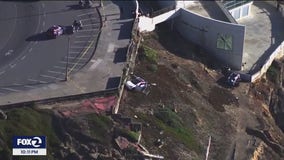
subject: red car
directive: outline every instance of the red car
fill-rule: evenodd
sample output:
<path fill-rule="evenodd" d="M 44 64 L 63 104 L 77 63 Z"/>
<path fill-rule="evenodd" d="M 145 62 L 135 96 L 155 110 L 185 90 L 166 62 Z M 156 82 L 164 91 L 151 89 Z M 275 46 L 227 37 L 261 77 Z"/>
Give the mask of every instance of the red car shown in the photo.
<path fill-rule="evenodd" d="M 63 35 L 64 31 L 64 27 L 62 27 L 64 26 L 54 25 L 47 30 L 47 35 L 53 38 L 56 38 L 58 36 Z"/>

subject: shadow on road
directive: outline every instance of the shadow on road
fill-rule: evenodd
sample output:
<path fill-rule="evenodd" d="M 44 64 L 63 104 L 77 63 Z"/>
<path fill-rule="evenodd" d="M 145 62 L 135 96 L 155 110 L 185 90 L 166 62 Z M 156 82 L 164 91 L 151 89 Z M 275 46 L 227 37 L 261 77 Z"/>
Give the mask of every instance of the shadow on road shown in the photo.
<path fill-rule="evenodd" d="M 39 33 L 31 36 L 26 39 L 26 41 L 44 41 L 53 39 L 55 38 L 52 38 L 45 34 L 47 33 L 43 32 L 41 33 Z"/>
<path fill-rule="evenodd" d="M 116 52 L 115 51 L 115 56 L 113 62 L 116 63 L 126 62 L 127 47 L 122 47 L 124 48 L 118 48 Z"/>
<path fill-rule="evenodd" d="M 120 83 L 121 77 L 119 76 L 117 77 L 110 77 L 107 82 L 106 89 L 111 89 L 118 88 Z"/>
<path fill-rule="evenodd" d="M 264 13 L 266 13 L 269 18 L 271 25 L 271 43 L 269 48 L 263 53 L 252 67 L 249 73 L 253 74 L 260 70 L 260 69 L 265 63 L 269 56 L 277 49 L 284 39 L 283 29 L 284 25 L 283 21 L 284 19 L 281 13 L 279 11 L 278 12 L 274 6 L 266 2 L 263 2 L 259 1 L 253 4 L 255 5 L 255 6 L 264 11 Z"/>

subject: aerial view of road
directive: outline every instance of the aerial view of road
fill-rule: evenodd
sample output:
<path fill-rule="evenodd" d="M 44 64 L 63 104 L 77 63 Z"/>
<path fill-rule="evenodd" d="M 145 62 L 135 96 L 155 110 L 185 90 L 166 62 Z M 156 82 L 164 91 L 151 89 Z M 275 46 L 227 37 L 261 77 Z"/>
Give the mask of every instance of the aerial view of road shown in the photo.
<path fill-rule="evenodd" d="M 100 28 L 100 21 L 98 13 L 95 8 L 80 8 L 77 1 L 31 1 L 27 2 L 13 1 L 0 1 L 0 24 L 1 28 L 0 45 L 0 95 L 3 95 L 7 92 L 36 88 L 40 84 L 51 83 L 66 80 L 67 76 L 77 71 L 85 65 L 91 59 L 94 49 L 94 44 Z M 71 26 L 74 20 L 81 20 L 84 29 L 69 35 L 64 34 L 53 39 L 46 36 L 46 32 L 52 25 Z"/>

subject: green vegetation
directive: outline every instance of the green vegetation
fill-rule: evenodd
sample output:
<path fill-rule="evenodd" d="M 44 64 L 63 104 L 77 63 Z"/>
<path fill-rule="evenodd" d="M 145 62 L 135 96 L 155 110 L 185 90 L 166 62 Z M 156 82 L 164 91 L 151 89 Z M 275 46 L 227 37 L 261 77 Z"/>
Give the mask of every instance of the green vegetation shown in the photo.
<path fill-rule="evenodd" d="M 129 141 L 134 142 L 138 142 L 138 137 L 139 139 L 140 132 L 135 132 L 130 130 L 126 128 L 116 128 L 116 134 L 124 137 L 128 139 Z"/>
<path fill-rule="evenodd" d="M 279 70 L 275 63 L 274 61 L 272 64 L 268 69 L 266 73 L 266 76 L 268 80 L 274 83 L 278 83 L 277 82 L 279 78 L 280 68 Z"/>
<path fill-rule="evenodd" d="M 156 124 L 158 126 L 167 132 L 172 135 L 180 141 L 184 143 L 185 146 L 198 152 L 200 150 L 199 146 L 197 142 L 194 138 L 192 131 L 188 128 L 185 128 L 180 117 L 174 112 L 171 109 L 167 108 L 163 108 L 165 109 L 160 109 L 155 112 L 154 114 L 157 119 Z"/>
<path fill-rule="evenodd" d="M 142 45 L 140 49 L 140 50 L 142 53 L 143 57 L 145 57 L 147 61 L 150 61 L 148 62 L 152 63 L 156 64 L 158 59 L 157 51 L 145 45 Z"/>
<path fill-rule="evenodd" d="M 100 141 L 101 143 L 106 144 L 110 143 L 111 139 L 106 138 L 106 136 L 111 129 L 113 125 L 113 124 L 112 120 L 108 117 L 103 115 L 91 114 L 89 115 L 86 116 L 86 117 L 88 121 L 89 127 L 90 125 L 91 136 L 96 139 Z"/>
<path fill-rule="evenodd" d="M 49 113 L 45 111 L 38 111 L 34 109 L 24 107 L 22 108 L 13 109 L 8 112 L 7 111 L 8 119 L 6 120 L 0 120 L 0 136 L 1 140 L 3 140 L 5 144 L 12 144 L 12 137 L 17 135 L 22 136 L 27 135 L 43 135 L 47 137 L 47 141 L 48 155 L 52 155 L 49 153 L 56 152 L 57 146 L 59 146 L 60 142 L 53 129 L 52 123 L 53 119 L 50 113 Z M 8 159 L 11 154 L 11 150 L 12 146 L 8 145 L 9 146 L 1 146 L 0 151 L 0 159 Z M 29 157 L 20 157 L 16 159 L 32 159 Z M 52 159 L 52 157 L 48 157 L 48 159 Z M 52 146 L 52 148 L 50 147 L 48 146 Z"/>
<path fill-rule="evenodd" d="M 183 143 L 186 147 L 195 151 L 198 153 L 200 153 L 202 149 L 201 148 L 201 147 L 195 138 L 193 133 L 191 129 L 186 127 L 185 126 L 182 121 L 182 120 L 179 116 L 179 115 L 172 111 L 169 107 L 164 107 L 166 108 L 161 108 L 155 111 L 154 114 L 155 118 L 146 116 L 148 115 L 143 114 L 139 114 L 138 118 L 139 117 L 144 121 L 151 121 L 150 123 L 154 125 L 163 130 L 164 130 L 165 134 L 169 134 L 171 138 L 172 137 L 173 137 L 181 143 Z"/>

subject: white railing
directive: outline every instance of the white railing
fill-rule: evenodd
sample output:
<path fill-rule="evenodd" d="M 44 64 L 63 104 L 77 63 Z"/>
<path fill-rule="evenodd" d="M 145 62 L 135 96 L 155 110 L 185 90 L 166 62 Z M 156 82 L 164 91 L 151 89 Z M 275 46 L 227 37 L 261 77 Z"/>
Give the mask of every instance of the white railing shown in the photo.
<path fill-rule="evenodd" d="M 251 78 L 251 82 L 255 82 L 257 80 L 262 77 L 262 75 L 266 73 L 266 72 L 271 65 L 272 63 L 275 59 L 279 59 L 283 57 L 284 53 L 284 41 L 283 41 L 272 54 L 268 57 L 266 61 L 259 71 L 252 75 Z"/>

